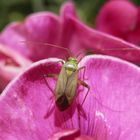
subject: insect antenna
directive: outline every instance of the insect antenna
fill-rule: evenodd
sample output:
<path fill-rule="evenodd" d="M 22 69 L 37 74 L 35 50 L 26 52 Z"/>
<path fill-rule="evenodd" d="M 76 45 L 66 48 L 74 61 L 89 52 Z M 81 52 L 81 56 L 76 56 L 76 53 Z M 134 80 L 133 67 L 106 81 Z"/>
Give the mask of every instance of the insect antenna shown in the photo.
<path fill-rule="evenodd" d="M 47 119 L 52 113 L 55 109 L 55 103 L 53 95 L 50 99 L 50 105 L 49 103 L 47 110 L 46 108 L 46 112 L 44 116 L 44 119 Z"/>
<path fill-rule="evenodd" d="M 40 42 L 26 41 L 20 41 L 23 43 L 35 44 L 47 46 L 58 48 L 64 50 L 68 53 L 69 57 L 72 56 L 72 52 L 67 48 L 62 47 L 58 45 L 53 44 L 44 42 Z"/>
<path fill-rule="evenodd" d="M 140 48 L 108 48 L 104 49 L 99 49 L 97 50 L 108 51 L 121 51 L 132 50 L 136 51 L 134 50 L 140 50 Z"/>
<path fill-rule="evenodd" d="M 76 57 L 78 60 L 78 64 L 80 62 L 85 55 L 86 54 L 82 51 L 81 51 L 77 53 Z M 82 56 L 81 57 L 81 55 L 82 55 Z"/>

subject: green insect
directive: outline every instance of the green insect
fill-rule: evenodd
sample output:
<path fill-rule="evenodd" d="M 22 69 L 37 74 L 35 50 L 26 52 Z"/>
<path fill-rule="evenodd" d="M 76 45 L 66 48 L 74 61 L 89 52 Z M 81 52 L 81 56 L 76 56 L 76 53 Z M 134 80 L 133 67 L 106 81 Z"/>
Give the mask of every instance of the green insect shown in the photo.
<path fill-rule="evenodd" d="M 78 63 L 77 59 L 73 57 L 69 57 L 67 61 L 64 63 L 58 76 L 56 75 L 50 74 L 52 75 L 48 75 L 48 77 L 58 77 L 58 78 L 55 89 L 55 100 L 56 106 L 60 109 L 58 110 L 63 111 L 67 109 L 72 103 L 76 94 L 77 85 L 79 84 L 84 86 L 84 87 L 88 88 L 87 95 L 88 93 L 90 88 L 89 87 L 85 82 L 78 79 L 78 74 L 79 70 L 86 68 L 84 67 L 78 68 Z M 82 105 L 84 102 L 83 100 L 83 102 Z"/>
<path fill-rule="evenodd" d="M 55 45 L 47 43 L 44 43 L 38 42 L 35 44 L 45 45 L 62 49 L 66 51 L 67 51 L 70 57 L 64 62 L 65 61 L 58 61 L 62 63 L 62 67 L 60 73 L 58 75 L 54 74 L 50 74 L 46 75 L 45 73 L 44 78 L 47 83 L 46 78 L 49 77 L 56 78 L 57 80 L 54 93 L 55 97 L 55 103 L 59 110 L 61 111 L 65 111 L 72 103 L 76 95 L 76 93 L 77 85 L 79 84 L 87 88 L 87 92 L 84 99 L 81 104 L 83 104 L 90 89 L 90 87 L 83 81 L 79 79 L 78 78 L 78 72 L 83 69 L 85 74 L 85 66 L 78 68 L 78 63 L 79 63 L 76 57 L 72 57 L 71 58 L 72 54 L 69 49 L 65 48 Z M 26 42 L 29 43 L 33 43 L 35 42 L 29 41 Z M 48 83 L 47 84 L 48 86 Z"/>
<path fill-rule="evenodd" d="M 82 104 L 84 103 L 86 96 L 87 96 L 90 89 L 90 87 L 83 81 L 79 79 L 78 78 L 78 72 L 83 69 L 85 70 L 85 66 L 78 68 L 78 63 L 79 63 L 76 57 L 69 57 L 67 61 L 66 62 L 62 61 L 61 61 L 63 64 L 60 72 L 59 75 L 53 74 L 49 74 L 44 77 L 53 77 L 57 78 L 57 80 L 54 93 L 55 95 L 55 101 L 56 105 L 60 111 L 65 111 L 72 103 L 76 95 L 76 93 L 77 85 L 79 84 L 87 88 L 87 92 L 83 101 Z M 46 43 L 44 44 L 59 48 L 67 50 L 69 53 L 70 54 L 71 54 L 69 50 L 65 48 L 50 44 Z"/>

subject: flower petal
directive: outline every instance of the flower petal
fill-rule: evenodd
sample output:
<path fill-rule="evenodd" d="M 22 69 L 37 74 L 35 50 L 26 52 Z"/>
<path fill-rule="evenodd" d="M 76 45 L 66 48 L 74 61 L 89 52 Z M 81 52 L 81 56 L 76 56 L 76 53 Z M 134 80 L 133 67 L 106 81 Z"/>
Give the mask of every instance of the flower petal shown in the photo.
<path fill-rule="evenodd" d="M 79 39 L 79 36 L 77 36 L 77 32 L 75 28 L 75 22 L 72 21 L 71 18 L 77 19 L 78 21 L 78 15 L 77 17 L 76 12 L 74 4 L 71 2 L 67 2 L 63 4 L 60 10 L 60 16 L 62 20 L 63 25 L 62 40 L 62 46 L 67 47 L 65 48 L 69 48 L 73 55 L 74 56 L 75 56 L 80 53 L 86 54 L 85 47 L 84 49 Z"/>
<path fill-rule="evenodd" d="M 136 27 L 137 21 L 138 12 L 137 8 L 132 2 L 119 0 L 120 1 L 110 1 L 105 4 L 101 9 L 97 17 L 96 22 L 96 26 L 97 30 L 112 34 L 112 35 L 125 39 L 125 35 L 130 31 L 131 31 Z"/>
<path fill-rule="evenodd" d="M 6 26 L 4 30 L 1 32 L 0 37 L 0 43 L 1 43 L 21 53 L 22 55 L 27 56 L 29 55 L 29 51 L 21 41 L 25 40 L 25 35 L 27 34 L 25 28 L 24 28 L 22 23 L 18 22 L 13 22 L 15 23 L 12 23 Z"/>
<path fill-rule="evenodd" d="M 55 47 L 55 49 L 51 46 L 47 46 L 43 45 L 43 43 L 48 42 L 46 43 L 55 44 L 60 44 L 61 37 L 62 27 L 60 20 L 59 21 L 58 17 L 51 13 L 44 12 L 40 12 L 40 13 L 33 14 L 26 18 L 25 23 L 25 27 L 26 27 L 28 31 L 28 35 L 27 40 L 35 42 L 35 43 L 32 44 L 32 42 L 28 47 L 32 50 L 32 54 L 33 60 L 37 60 L 48 57 L 58 56 L 60 55 L 59 53 L 63 50 L 57 49 Z M 42 45 L 38 45 L 37 43 L 42 41 Z"/>
<path fill-rule="evenodd" d="M 62 18 L 62 19 L 66 17 L 67 18 L 69 16 L 77 17 L 76 10 L 74 4 L 71 2 L 65 2 L 62 6 L 60 10 L 60 15 Z"/>
<path fill-rule="evenodd" d="M 96 136 L 96 140 L 106 139 L 109 140 L 123 140 L 127 138 L 127 140 L 138 140 L 140 136 L 140 128 L 138 124 L 140 121 L 139 117 L 140 113 L 139 101 L 140 99 L 140 68 L 119 59 L 112 57 L 105 56 L 95 55 L 93 56 L 89 56 L 84 58 L 80 63 L 79 67 L 86 66 L 85 78 L 88 79 L 84 81 L 90 86 L 90 91 L 82 107 L 85 114 L 86 114 L 87 118 L 81 117 L 81 133 L 85 133 L 94 137 Z M 87 90 L 84 90 L 86 97 Z M 79 95 L 82 96 L 83 99 L 83 95 Z"/>
<path fill-rule="evenodd" d="M 128 140 L 138 140 L 140 136 L 139 127 L 138 125 L 140 121 L 139 116 L 139 104 L 140 96 L 139 98 L 140 80 L 140 69 L 137 67 L 129 63 L 113 57 L 105 56 L 92 55 L 84 58 L 79 65 L 79 67 L 86 66 L 85 78 L 86 78 L 85 82 L 89 84 L 90 88 L 90 91 L 83 105 L 81 106 L 84 97 L 87 92 L 85 87 L 83 92 L 76 95 L 78 95 L 71 106 L 65 112 L 61 112 L 54 106 L 55 102 L 54 96 L 51 90 L 54 91 L 55 82 L 53 78 L 48 78 L 44 79 L 45 74 L 58 74 L 60 71 L 61 65 L 57 62 L 61 59 L 48 59 L 38 62 L 31 67 L 12 82 L 9 85 L 2 93 L 0 99 L 0 123 L 1 139 L 11 140 L 12 139 L 18 139 L 25 140 L 31 139 L 40 140 L 44 140 L 48 138 L 54 134 L 65 129 L 79 129 L 82 135 L 87 135 L 92 137 L 98 140 L 103 139 L 112 140 L 116 140 L 119 138 L 121 140 L 125 139 L 127 137 Z M 50 112 L 49 116 L 45 117 L 47 112 Z M 78 91 L 80 92 L 80 88 Z M 50 107 L 53 106 L 54 108 Z"/>
<path fill-rule="evenodd" d="M 19 72 L 23 71 L 23 69 L 24 69 L 31 64 L 31 63 L 32 62 L 27 59 L 21 56 L 21 55 L 7 47 L 1 44 L 0 45 L 0 91 L 2 91 L 9 81 L 13 79 Z"/>
<path fill-rule="evenodd" d="M 60 66 L 57 62 L 61 60 L 55 59 L 50 59 L 40 62 L 37 63 L 33 66 L 27 71 L 20 76 L 11 83 L 9 85 L 2 94 L 0 100 L 0 124 L 2 124 L 0 127 L 1 135 L 1 139 L 5 139 L 9 140 L 10 138 L 23 140 L 24 139 L 42 139 L 40 140 L 46 139 L 54 133 L 60 129 L 67 127 L 69 128 L 73 128 L 73 126 L 78 126 L 77 121 L 75 124 L 71 124 L 72 118 L 76 118 L 74 114 L 71 119 L 70 112 L 69 114 L 71 108 L 63 114 L 57 109 L 45 119 L 46 113 L 50 113 L 48 112 L 55 107 L 54 104 L 54 96 L 50 89 L 50 86 L 53 90 L 54 89 L 54 85 L 55 83 L 53 79 L 48 78 L 48 80 L 49 86 L 47 86 L 46 82 L 43 76 L 45 74 L 51 73 L 58 74 L 60 70 Z"/>
<path fill-rule="evenodd" d="M 135 29 L 126 34 L 126 40 L 128 40 L 130 42 L 139 46 L 140 42 L 140 37 L 139 39 L 140 33 L 140 7 L 138 7 L 138 12 L 137 23 Z"/>
<path fill-rule="evenodd" d="M 80 54 L 78 53 L 81 52 L 84 54 L 88 52 L 86 51 L 91 51 L 94 53 L 98 53 L 110 55 L 118 57 L 132 62 L 138 64 L 140 63 L 140 49 L 136 46 L 118 38 L 116 38 L 107 34 L 97 31 L 87 26 L 77 19 L 74 13 L 75 13 L 74 6 L 73 4 L 68 2 L 62 6 L 62 8 L 63 14 L 61 11 L 61 16 L 63 20 L 64 34 L 63 38 L 64 40 L 65 41 L 61 41 L 65 44 L 63 46 L 70 48 L 70 49 L 74 55 Z M 136 14 L 136 8 L 135 10 L 133 6 L 132 10 L 134 14 L 135 16 Z M 124 29 L 125 27 L 127 25 L 124 25 Z M 129 3 L 128 6 L 129 8 Z"/>
<path fill-rule="evenodd" d="M 6 27 L 1 34 L 0 39 L 0 41 L 10 47 L 14 48 L 22 54 L 31 59 L 35 61 L 37 60 L 51 56 L 58 55 L 59 57 L 59 49 L 55 49 L 50 46 L 43 45 L 44 41 L 45 42 L 53 44 L 60 44 L 61 36 L 61 24 L 58 18 L 58 17 L 51 13 L 45 12 L 38 12 L 40 13 L 33 14 L 27 17 L 23 23 L 14 23 Z M 38 42 L 42 42 L 42 44 L 38 44 Z M 28 41 L 33 41 L 29 43 Z M 9 36 L 10 34 L 10 38 L 9 40 Z"/>
<path fill-rule="evenodd" d="M 61 140 L 59 139 L 64 140 L 94 140 L 94 139 L 89 137 L 89 136 L 80 135 L 80 131 L 76 129 L 72 129 L 70 130 L 65 130 L 58 132 L 51 137 L 51 138 L 48 139 L 51 140 Z"/>
<path fill-rule="evenodd" d="M 0 42 L 4 43 L 9 47 L 13 48 L 18 51 L 23 55 L 29 58 L 34 61 L 36 61 L 44 58 L 53 57 L 65 58 L 67 56 L 67 52 L 63 49 L 59 47 L 54 47 L 51 45 L 44 44 L 44 42 L 58 45 L 62 47 L 70 49 L 74 55 L 76 55 L 82 52 L 83 54 L 87 53 L 87 50 L 93 51 L 93 53 L 100 53 L 119 57 L 125 59 L 134 63 L 139 64 L 140 62 L 140 49 L 134 45 L 119 39 L 100 32 L 95 31 L 95 30 L 88 27 L 81 23 L 77 18 L 75 10 L 73 3 L 67 2 L 62 7 L 60 11 L 60 18 L 53 14 L 48 12 L 41 12 L 33 14 L 27 17 L 24 22 L 20 23 L 13 23 L 6 27 L 1 34 L 0 38 Z M 127 38 L 131 38 L 131 35 L 128 35 Z M 124 26 L 126 25 L 128 24 L 124 24 Z M 134 11 L 136 10 L 131 10 Z"/>
<path fill-rule="evenodd" d="M 73 18 L 70 19 L 73 21 L 70 21 L 74 23 L 72 24 L 75 24 L 76 31 L 78 35 L 77 36 L 78 39 L 81 44 L 81 47 L 90 51 L 93 51 L 93 53 L 98 53 L 105 54 L 118 57 L 132 62 L 138 64 L 140 64 L 140 49 L 139 47 L 118 38 L 102 33 L 88 27 L 77 20 Z"/>

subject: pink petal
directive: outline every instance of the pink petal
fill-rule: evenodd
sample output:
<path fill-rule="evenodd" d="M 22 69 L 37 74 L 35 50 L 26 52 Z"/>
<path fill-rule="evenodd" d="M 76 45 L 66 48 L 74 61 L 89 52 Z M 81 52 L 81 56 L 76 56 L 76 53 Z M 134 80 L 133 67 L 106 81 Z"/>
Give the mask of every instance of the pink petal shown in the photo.
<path fill-rule="evenodd" d="M 50 138 L 48 139 L 51 140 L 94 140 L 94 139 L 89 137 L 89 136 L 80 135 L 80 131 L 76 129 L 73 129 L 69 130 L 64 130 L 59 132 L 55 134 Z"/>
<path fill-rule="evenodd" d="M 10 138 L 15 140 L 16 139 L 26 140 L 31 139 L 42 139 L 40 140 L 46 139 L 54 133 L 60 129 L 59 127 L 61 123 L 61 128 L 65 128 L 69 123 L 72 128 L 71 120 L 66 123 L 65 123 L 63 118 L 62 117 L 63 122 L 58 122 L 62 119 L 54 121 L 54 113 L 47 119 L 44 118 L 48 110 L 51 106 L 51 104 L 54 99 L 52 98 L 53 96 L 52 92 L 50 90 L 47 86 L 45 81 L 43 77 L 43 74 L 52 73 L 58 73 L 60 70 L 60 65 L 56 62 L 59 60 L 55 59 L 50 59 L 40 62 L 39 62 L 34 65 L 27 71 L 20 76 L 10 84 L 9 85 L 2 94 L 1 96 L 0 109 L 0 124 L 2 124 L 0 128 L 1 134 L 1 138 L 9 140 Z M 54 81 L 51 80 L 49 83 L 52 86 L 54 86 Z M 63 113 L 59 113 L 58 111 L 56 112 L 60 114 L 58 115 L 63 117 Z M 54 126 L 54 122 L 55 124 L 57 126 Z M 72 117 L 75 118 L 75 115 Z M 66 110 L 65 114 L 67 114 Z M 7 120 L 6 122 L 4 121 Z M 9 133 L 6 132 L 8 131 Z"/>
<path fill-rule="evenodd" d="M 63 18 L 61 19 L 66 18 L 69 16 L 77 17 L 77 15 L 75 7 L 73 3 L 71 2 L 67 2 L 63 4 L 60 10 L 60 16 Z"/>
<path fill-rule="evenodd" d="M 20 23 L 14 23 L 8 26 L 2 33 L 0 37 L 1 42 L 18 51 L 25 56 L 33 60 L 34 61 L 49 57 L 53 57 L 53 56 L 61 58 L 65 58 L 67 55 L 65 50 L 58 48 L 58 49 L 49 45 L 39 44 L 39 42 L 45 42 L 58 45 L 62 47 L 69 48 L 75 56 L 80 53 L 79 52 L 84 54 L 87 53 L 87 49 L 95 53 L 99 53 L 116 56 L 138 64 L 140 63 L 140 49 L 132 44 L 130 44 L 121 40 L 102 33 L 96 31 L 91 28 L 87 27 L 83 24 L 77 19 L 75 9 L 73 4 L 67 1 L 62 7 L 60 11 L 60 18 L 53 14 L 52 13 L 44 12 L 33 14 L 27 17 L 24 22 Z M 121 50 L 124 48 L 130 48 L 130 50 Z M 117 51 L 112 50 L 105 50 L 108 49 L 117 49 Z M 27 42 L 25 41 L 32 41 L 32 43 Z M 132 37 L 127 36 L 128 39 Z"/>
<path fill-rule="evenodd" d="M 66 8 L 71 6 L 70 10 L 71 9 L 74 9 L 72 5 L 71 3 L 66 3 L 62 8 L 63 13 L 61 15 L 65 26 L 64 26 L 67 31 L 65 30 L 66 31 L 63 38 L 67 41 L 62 41 L 66 44 L 62 46 L 67 46 L 72 51 L 74 55 L 79 54 L 79 52 L 86 53 L 87 51 L 91 51 L 94 53 L 98 53 L 110 55 L 118 57 L 132 62 L 138 64 L 140 63 L 140 49 L 136 46 L 134 45 L 117 38 L 115 38 L 111 36 L 97 31 L 89 27 L 88 27 L 77 19 L 75 17 L 73 13 L 74 13 L 74 10 L 72 12 L 68 12 L 70 11 Z M 65 12 L 65 16 L 64 14 Z M 126 51 L 125 49 L 126 47 Z"/>
<path fill-rule="evenodd" d="M 72 17 L 76 18 L 76 13 L 75 8 L 73 4 L 74 3 L 69 2 L 65 2 L 67 3 L 63 4 L 60 10 L 60 14 L 63 26 L 62 35 L 62 46 L 69 48 L 70 47 L 74 45 L 75 48 L 75 42 L 73 41 L 73 37 L 75 34 L 75 30 L 73 24 L 69 19 L 69 17 Z M 79 48 L 78 45 L 77 48 Z M 72 52 L 72 49 L 71 50 Z"/>
<path fill-rule="evenodd" d="M 123 33 L 128 33 L 128 32 L 133 30 L 136 26 L 137 22 L 138 11 L 135 5 L 132 5 L 134 4 L 128 1 L 118 0 L 116 1 L 111 1 L 106 3 L 101 9 L 97 17 L 96 21 L 96 25 L 97 29 L 104 32 L 109 33 L 118 37 L 125 39 L 125 34 Z"/>
<path fill-rule="evenodd" d="M 140 42 L 140 24 L 139 22 L 135 30 L 132 31 L 127 34 L 127 41 L 137 45 L 139 46 Z"/>
<path fill-rule="evenodd" d="M 128 41 L 133 43 L 134 44 L 138 45 L 139 47 L 140 41 L 140 36 L 139 38 L 140 34 L 140 6 L 138 9 L 138 16 L 137 23 L 135 29 L 126 34 L 126 40 L 128 40 Z"/>
<path fill-rule="evenodd" d="M 1 34 L 0 39 L 1 42 L 21 53 L 23 55 L 33 60 L 34 61 L 45 58 L 56 56 L 64 59 L 67 54 L 66 53 L 63 49 L 58 49 L 48 45 L 43 45 L 44 42 L 52 44 L 56 44 L 62 47 L 66 47 L 67 48 L 71 45 L 75 47 L 77 44 L 70 39 L 73 38 L 73 37 L 75 33 L 74 32 L 73 25 L 64 18 L 70 15 L 74 17 L 76 17 L 76 13 L 75 8 L 73 4 L 69 2 L 66 2 L 62 7 L 60 13 L 61 15 L 60 20 L 57 16 L 52 13 L 46 12 L 41 12 L 33 14 L 27 17 L 24 22 L 20 23 L 13 23 L 9 25 L 5 28 Z M 32 41 L 32 43 L 28 43 L 28 41 Z M 39 42 L 43 42 L 40 45 Z M 9 38 L 10 35 L 10 40 Z"/>
<path fill-rule="evenodd" d="M 7 46 L 17 50 L 18 51 L 22 54 L 29 58 L 30 58 L 35 61 L 40 59 L 55 55 L 59 55 L 59 51 L 60 52 L 57 48 L 57 52 L 55 51 L 54 53 L 54 48 L 45 46 L 43 45 L 39 45 L 35 42 L 45 42 L 55 44 L 59 44 L 61 39 L 61 24 L 58 18 L 58 17 L 51 13 L 45 12 L 41 12 L 39 13 L 33 14 L 27 17 L 23 23 L 14 23 L 8 26 L 3 31 L 0 37 L 1 42 L 7 45 Z M 25 41 L 31 41 L 34 43 L 29 43 Z M 10 40 L 9 38 L 10 35 Z"/>
<path fill-rule="evenodd" d="M 22 55 L 27 56 L 29 55 L 29 51 L 25 45 L 25 43 L 24 45 L 21 41 L 25 40 L 26 37 L 25 36 L 27 33 L 22 23 L 18 22 L 13 22 L 15 23 L 12 23 L 6 26 L 4 30 L 2 32 L 0 36 L 0 42 L 8 47 L 9 47 L 21 53 Z"/>
<path fill-rule="evenodd" d="M 37 42 L 46 42 L 52 44 L 57 44 L 57 45 L 61 43 L 60 41 L 61 39 L 62 26 L 60 21 L 58 17 L 51 13 L 44 12 L 40 12 L 40 13 L 33 14 L 26 18 L 25 25 L 25 26 L 28 30 L 28 34 L 27 41 L 30 40 L 36 43 Z M 32 44 L 32 45 L 28 47 L 31 47 L 33 60 L 37 60 L 48 57 L 59 56 L 61 51 L 60 49 L 57 49 L 50 46 L 45 46 L 36 44 Z"/>
<path fill-rule="evenodd" d="M 54 103 L 54 98 L 53 94 L 43 78 L 43 74 L 47 74 L 51 73 L 58 74 L 61 67 L 59 63 L 58 64 L 59 59 L 47 59 L 43 61 L 38 62 L 31 67 L 26 71 L 15 79 L 3 92 L 0 98 L 0 123 L 1 139 L 12 140 L 18 139 L 23 140 L 28 140 L 32 139 L 37 140 L 45 140 L 56 133 L 61 131 L 64 129 L 79 129 L 82 135 L 87 135 L 96 139 L 97 140 L 118 140 L 116 139 L 124 140 L 127 136 L 127 140 L 139 140 L 140 135 L 139 126 L 140 119 L 139 118 L 139 106 L 140 70 L 139 68 L 129 63 L 113 57 L 105 56 L 92 55 L 84 58 L 79 65 L 79 67 L 86 66 L 85 81 L 90 87 L 90 91 L 83 105 L 84 106 L 79 106 L 83 100 L 88 89 L 84 88 L 84 91 L 78 90 L 79 93 L 76 98 L 80 104 L 74 100 L 73 105 L 64 112 L 60 112 L 55 106 L 55 110 L 52 111 L 46 119 L 44 117 Z M 55 80 L 48 78 L 47 80 L 50 87 L 54 89 L 55 84 Z M 82 75 L 81 71 L 79 76 L 83 76 Z"/>
<path fill-rule="evenodd" d="M 82 47 L 86 50 L 92 51 L 94 53 L 98 53 L 110 55 L 118 57 L 132 62 L 138 64 L 140 64 L 140 50 L 138 46 L 136 46 L 133 44 L 126 42 L 125 41 L 103 33 L 101 32 L 99 32 L 93 29 L 88 27 L 77 20 L 73 18 L 71 18 L 71 23 L 72 21 L 74 25 L 75 24 L 76 27 L 75 28 L 78 35 L 77 36 L 77 41 L 78 39 L 81 44 L 81 48 Z"/>
<path fill-rule="evenodd" d="M 21 56 L 21 55 L 7 47 L 1 44 L 0 45 L 0 91 L 2 91 L 6 85 L 7 85 L 9 81 L 13 79 L 19 72 L 24 71 L 22 70 L 28 67 L 31 63 L 32 62 L 27 59 Z"/>
<path fill-rule="evenodd" d="M 88 117 L 86 122 L 84 118 L 81 118 L 81 133 L 85 133 L 89 135 L 94 134 L 97 140 L 105 139 L 110 140 L 125 140 L 123 139 L 132 140 L 139 140 L 140 136 L 140 127 L 138 124 L 140 121 L 139 117 L 140 107 L 139 108 L 140 92 L 139 90 L 140 86 L 140 68 L 135 66 L 131 64 L 116 58 L 105 56 L 96 55 L 92 56 L 88 56 L 81 62 L 80 66 L 86 66 L 86 71 L 85 78 L 89 78 L 86 82 L 90 85 L 90 92 L 85 101 L 83 108 L 85 113 Z"/>

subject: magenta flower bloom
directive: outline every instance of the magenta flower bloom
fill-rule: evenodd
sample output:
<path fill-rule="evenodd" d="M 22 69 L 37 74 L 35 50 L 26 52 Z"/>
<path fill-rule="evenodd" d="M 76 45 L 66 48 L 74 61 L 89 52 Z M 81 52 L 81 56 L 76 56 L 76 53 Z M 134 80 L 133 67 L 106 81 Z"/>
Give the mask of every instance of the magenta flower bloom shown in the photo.
<path fill-rule="evenodd" d="M 140 37 L 139 39 L 140 33 L 140 7 L 138 7 L 138 14 L 137 19 L 137 23 L 134 29 L 135 30 L 130 31 L 127 35 L 127 40 L 135 44 L 140 45 Z"/>
<path fill-rule="evenodd" d="M 7 47 L 1 44 L 0 45 L 0 94 L 1 92 L 10 80 L 12 79 L 18 74 L 26 68 L 31 64 L 31 61 L 24 57 L 19 54 L 19 53 L 14 51 Z"/>
<path fill-rule="evenodd" d="M 140 37 L 139 39 L 140 33 L 140 14 L 139 7 L 135 6 L 132 2 L 120 0 L 115 0 L 117 1 L 112 1 L 106 2 L 106 4 L 100 10 L 96 20 L 96 29 L 103 32 L 108 33 L 115 36 L 123 39 L 134 44 L 139 45 L 140 41 Z"/>
<path fill-rule="evenodd" d="M 76 94 L 72 104 L 67 110 L 63 112 L 59 111 L 55 104 L 55 99 L 54 95 L 51 91 L 52 88 L 53 92 L 57 80 L 51 78 L 47 78 L 48 85 L 42 75 L 52 73 L 59 74 L 61 66 L 58 62 L 59 59 L 48 59 L 40 61 L 34 64 L 27 70 L 10 83 L 0 96 L 0 133 L 1 131 L 0 139 L 3 140 L 44 140 L 48 139 L 53 140 L 64 139 L 65 140 L 71 139 L 88 140 L 92 139 L 97 140 L 125 140 L 123 139 L 132 140 L 139 140 L 140 136 L 140 130 L 139 126 L 140 120 L 140 108 L 139 104 L 140 98 L 140 71 L 139 67 L 125 61 L 113 57 L 97 55 L 90 55 L 83 58 L 78 67 L 86 66 L 85 78 L 86 78 L 85 82 L 90 86 L 90 91 L 83 105 L 81 105 L 87 91 L 83 86 L 78 86 Z M 80 72 L 79 75 L 79 79 L 82 79 L 84 73 Z M 46 113 L 49 114 L 45 119 Z M 54 110 L 50 109 L 54 106 Z"/>
<path fill-rule="evenodd" d="M 67 1 L 62 7 L 60 11 L 60 16 L 56 16 L 55 14 L 48 12 L 41 12 L 30 15 L 22 22 L 18 22 L 12 23 L 5 28 L 2 32 L 0 36 L 0 42 L 17 51 L 34 61 L 36 61 L 45 58 L 53 57 L 64 58 L 66 55 L 65 51 L 61 49 L 57 49 L 48 45 L 39 44 L 39 42 L 44 42 L 58 45 L 70 49 L 74 55 L 80 53 L 78 52 L 83 52 L 83 54 L 87 53 L 87 50 L 94 53 L 98 53 L 110 55 L 122 58 L 135 63 L 140 64 L 140 50 L 137 46 L 128 43 L 124 41 L 102 33 L 95 30 L 89 27 L 84 24 L 77 18 L 75 9 L 73 4 Z M 134 16 L 131 17 L 125 23 L 121 22 L 119 23 L 124 31 L 131 27 L 132 28 L 135 23 L 135 19 L 133 19 Z M 128 7 L 132 7 L 132 14 L 136 16 L 137 11 L 134 6 L 130 6 L 130 3 Z M 32 41 L 32 43 L 26 42 L 27 41 Z M 126 48 L 129 50 L 122 50 Z M 114 49 L 112 50 L 109 49 Z"/>

